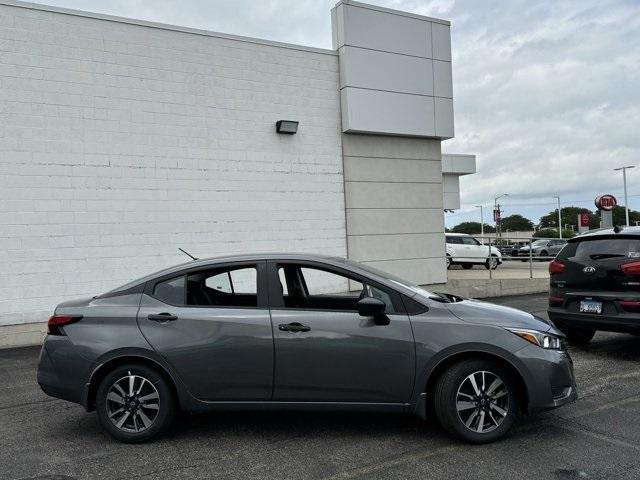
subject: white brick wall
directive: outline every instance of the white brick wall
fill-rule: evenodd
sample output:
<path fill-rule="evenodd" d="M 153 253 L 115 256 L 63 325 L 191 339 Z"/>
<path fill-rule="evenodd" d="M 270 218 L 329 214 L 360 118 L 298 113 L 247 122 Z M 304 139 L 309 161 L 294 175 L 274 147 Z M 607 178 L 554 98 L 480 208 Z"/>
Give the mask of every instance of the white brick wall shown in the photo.
<path fill-rule="evenodd" d="M 345 255 L 346 249 L 337 59 L 335 55 L 130 24 L 0 4 L 0 325 L 44 321 L 58 301 L 100 293 L 151 271 L 186 260 L 176 249 L 181 246 L 199 257 L 250 251 L 298 251 Z M 274 134 L 277 119 L 300 120 L 299 134 L 288 136 Z"/>

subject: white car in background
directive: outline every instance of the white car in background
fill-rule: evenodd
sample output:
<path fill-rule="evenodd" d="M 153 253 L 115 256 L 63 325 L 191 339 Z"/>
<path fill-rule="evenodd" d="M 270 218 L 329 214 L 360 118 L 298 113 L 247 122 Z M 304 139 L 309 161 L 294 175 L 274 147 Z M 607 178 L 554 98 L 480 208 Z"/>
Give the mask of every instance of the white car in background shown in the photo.
<path fill-rule="evenodd" d="M 470 235 L 457 233 L 446 233 L 446 253 L 447 269 L 452 265 L 458 264 L 467 269 L 471 269 L 475 265 L 483 265 L 488 269 L 496 269 L 502 262 L 502 253 L 495 247 L 481 244 L 477 239 Z"/>

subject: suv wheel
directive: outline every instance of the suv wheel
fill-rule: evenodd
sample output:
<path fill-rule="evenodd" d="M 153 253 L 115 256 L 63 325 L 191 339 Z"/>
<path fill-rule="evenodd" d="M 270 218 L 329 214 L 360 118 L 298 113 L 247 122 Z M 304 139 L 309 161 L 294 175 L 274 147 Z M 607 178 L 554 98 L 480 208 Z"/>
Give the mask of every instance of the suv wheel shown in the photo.
<path fill-rule="evenodd" d="M 485 264 L 485 268 L 493 270 L 497 269 L 499 263 L 498 260 L 497 256 L 493 255 L 488 259 L 486 260 Z"/>
<path fill-rule="evenodd" d="M 446 257 L 446 268 L 449 269 L 452 265 L 452 261 L 451 256 L 447 254 Z"/>
<path fill-rule="evenodd" d="M 558 327 L 566 336 L 568 343 L 575 345 L 585 345 L 589 343 L 593 338 L 595 334 L 595 330 L 591 329 L 586 329 L 571 327 Z"/>
<path fill-rule="evenodd" d="M 155 370 L 144 365 L 128 364 L 116 368 L 105 377 L 99 386 L 96 397 L 96 409 L 99 420 L 103 428 L 114 438 L 123 442 L 134 443 L 146 441 L 168 428 L 174 418 L 174 403 L 173 394 L 166 380 Z"/>
<path fill-rule="evenodd" d="M 434 406 L 436 415 L 443 428 L 455 436 L 472 443 L 486 443 L 494 441 L 504 435 L 514 423 L 517 407 L 514 383 L 509 372 L 498 364 L 483 360 L 472 360 L 459 363 L 446 370 L 438 381 L 434 393 Z"/>

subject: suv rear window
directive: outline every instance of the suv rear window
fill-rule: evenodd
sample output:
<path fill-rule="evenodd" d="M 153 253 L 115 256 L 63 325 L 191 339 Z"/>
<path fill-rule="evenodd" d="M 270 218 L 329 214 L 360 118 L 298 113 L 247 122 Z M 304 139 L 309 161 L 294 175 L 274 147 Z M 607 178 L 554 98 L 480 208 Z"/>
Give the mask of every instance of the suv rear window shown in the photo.
<path fill-rule="evenodd" d="M 628 258 L 640 258 L 640 239 L 636 238 L 621 238 L 587 239 L 577 242 L 568 243 L 561 251 L 558 255 L 558 259 L 575 260 L 579 261 L 588 259 L 595 260 L 609 258 L 627 257 Z"/>

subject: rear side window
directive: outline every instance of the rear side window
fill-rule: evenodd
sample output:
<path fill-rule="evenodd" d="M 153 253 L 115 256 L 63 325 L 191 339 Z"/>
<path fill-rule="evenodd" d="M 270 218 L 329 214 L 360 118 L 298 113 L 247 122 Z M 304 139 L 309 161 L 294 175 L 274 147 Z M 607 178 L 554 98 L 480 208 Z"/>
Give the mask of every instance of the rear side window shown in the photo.
<path fill-rule="evenodd" d="M 610 258 L 640 258 L 640 239 L 632 238 L 606 238 L 602 239 L 583 240 L 578 242 L 568 243 L 561 251 L 558 255 L 558 259 L 572 260 L 576 261 L 589 260 L 594 260 Z"/>
<path fill-rule="evenodd" d="M 187 277 L 187 305 L 214 307 L 257 307 L 257 270 L 254 266 L 248 267 L 244 266 L 203 271 L 191 273 Z"/>
<path fill-rule="evenodd" d="M 157 299 L 165 303 L 175 305 L 180 305 L 184 304 L 185 296 L 185 276 L 181 276 L 176 278 L 170 279 L 156 284 L 153 291 L 153 296 Z"/>
<path fill-rule="evenodd" d="M 446 243 L 453 244 L 462 244 L 462 241 L 460 237 L 448 236 L 446 238 Z"/>

